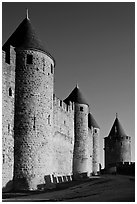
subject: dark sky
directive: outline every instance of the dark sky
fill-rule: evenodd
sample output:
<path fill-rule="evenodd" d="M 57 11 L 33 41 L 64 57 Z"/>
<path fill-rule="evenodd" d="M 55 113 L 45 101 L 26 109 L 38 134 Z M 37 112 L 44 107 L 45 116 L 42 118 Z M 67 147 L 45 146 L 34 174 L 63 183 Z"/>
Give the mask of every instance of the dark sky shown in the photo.
<path fill-rule="evenodd" d="M 118 113 L 118 117 L 127 135 L 132 136 L 132 160 L 134 160 L 135 126 L 135 70 L 135 59 L 134 52 L 135 36 L 134 3 L 123 2 L 123 3 L 118 2 L 100 3 L 95 2 L 83 3 L 45 3 L 26 3 L 28 2 L 20 3 L 17 2 L 13 3 L 3 3 L 2 6 L 2 25 L 3 43 L 5 42 L 25 17 L 27 7 L 29 10 L 29 17 L 39 37 L 44 44 L 46 49 L 52 54 L 56 61 L 55 74 L 55 94 L 61 99 L 65 99 L 69 94 L 78 82 L 79 86 L 90 106 L 93 115 L 100 127 L 100 147 L 101 161 L 103 164 L 103 138 L 108 135 L 114 121 L 116 112 Z"/>

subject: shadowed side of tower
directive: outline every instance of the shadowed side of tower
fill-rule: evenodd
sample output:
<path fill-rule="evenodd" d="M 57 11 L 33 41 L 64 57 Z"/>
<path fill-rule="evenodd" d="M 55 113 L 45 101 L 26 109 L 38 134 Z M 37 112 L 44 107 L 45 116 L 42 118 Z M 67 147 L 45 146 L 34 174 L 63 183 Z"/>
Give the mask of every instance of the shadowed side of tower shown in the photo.
<path fill-rule="evenodd" d="M 126 135 L 126 134 L 123 129 L 117 116 L 116 114 L 116 118 L 115 120 L 108 136 L 108 137 L 103 138 L 105 139 L 105 149 L 104 147 L 105 153 L 105 168 L 108 169 L 112 167 L 117 165 L 120 162 L 131 162 L 131 137 Z"/>

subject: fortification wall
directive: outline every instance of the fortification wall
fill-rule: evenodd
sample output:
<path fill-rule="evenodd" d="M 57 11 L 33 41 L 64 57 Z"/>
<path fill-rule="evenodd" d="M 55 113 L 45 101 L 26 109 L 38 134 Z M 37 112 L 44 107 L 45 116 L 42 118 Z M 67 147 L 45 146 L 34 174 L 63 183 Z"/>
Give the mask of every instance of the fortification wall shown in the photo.
<path fill-rule="evenodd" d="M 52 173 L 52 163 L 53 153 L 52 151 L 53 121 L 53 69 L 54 65 L 53 60 L 44 53 L 32 50 L 17 50 L 16 71 L 16 87 L 15 110 L 15 156 L 14 175 L 14 179 L 15 189 L 19 190 L 26 189 L 32 190 L 36 189 L 39 184 L 45 183 L 44 176 Z"/>
<path fill-rule="evenodd" d="M 15 88 L 15 63 L 16 57 L 15 52 L 13 47 L 10 47 L 10 60 L 8 64 L 6 61 L 6 54 L 3 50 L 2 62 L 3 60 L 2 75 L 2 160 L 3 158 L 2 165 L 2 183 L 3 191 L 7 191 L 11 189 L 12 187 L 13 172 L 14 158 L 14 108 Z"/>
<path fill-rule="evenodd" d="M 53 159 L 53 163 L 54 175 L 67 175 L 72 174 L 72 166 L 74 142 L 74 105 L 71 103 L 69 106 L 59 99 L 54 95 L 53 103 L 54 105 L 54 112 L 53 116 L 54 126 L 53 141 L 52 139 L 54 154 Z"/>

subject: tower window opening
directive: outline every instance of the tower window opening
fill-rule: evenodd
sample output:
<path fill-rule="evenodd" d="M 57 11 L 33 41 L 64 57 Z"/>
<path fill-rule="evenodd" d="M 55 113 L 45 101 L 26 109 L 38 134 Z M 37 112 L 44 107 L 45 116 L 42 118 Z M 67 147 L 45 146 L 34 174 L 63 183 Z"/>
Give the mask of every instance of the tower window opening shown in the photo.
<path fill-rule="evenodd" d="M 122 147 L 122 143 L 121 141 L 121 145 Z"/>
<path fill-rule="evenodd" d="M 49 114 L 47 119 L 48 121 L 49 126 L 50 124 L 50 115 Z"/>
<path fill-rule="evenodd" d="M 27 54 L 27 64 L 33 64 L 33 56 L 29 54 Z"/>
<path fill-rule="evenodd" d="M 43 63 L 43 73 L 45 70 L 45 61 L 44 57 L 42 61 Z"/>
<path fill-rule="evenodd" d="M 5 163 L 5 155 L 3 153 L 3 163 Z"/>
<path fill-rule="evenodd" d="M 128 136 L 126 136 L 126 139 L 128 139 Z"/>
<path fill-rule="evenodd" d="M 95 128 L 94 133 L 97 133 L 97 130 Z"/>
<path fill-rule="evenodd" d="M 80 107 L 80 111 L 83 111 L 83 107 Z"/>
<path fill-rule="evenodd" d="M 34 114 L 34 119 L 33 130 L 35 130 L 36 117 Z"/>
<path fill-rule="evenodd" d="M 51 63 L 51 74 L 53 74 L 53 65 Z"/>
<path fill-rule="evenodd" d="M 12 90 L 10 86 L 9 91 L 9 96 L 12 96 Z"/>
<path fill-rule="evenodd" d="M 8 133 L 10 133 L 10 128 L 11 130 L 10 124 L 8 124 Z"/>

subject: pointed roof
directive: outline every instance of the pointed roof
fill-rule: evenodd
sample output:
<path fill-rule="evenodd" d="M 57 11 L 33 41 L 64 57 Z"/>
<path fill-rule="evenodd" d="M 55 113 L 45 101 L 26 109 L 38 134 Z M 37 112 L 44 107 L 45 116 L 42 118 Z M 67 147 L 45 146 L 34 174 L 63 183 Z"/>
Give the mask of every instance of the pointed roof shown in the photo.
<path fill-rule="evenodd" d="M 69 104 L 69 101 L 76 103 L 83 104 L 87 104 L 88 106 L 88 104 L 84 98 L 80 90 L 79 89 L 78 85 L 76 85 L 76 86 L 70 94 L 64 101 L 66 104 Z"/>
<path fill-rule="evenodd" d="M 110 131 L 109 136 L 126 136 L 126 133 L 124 131 L 124 129 L 123 129 L 117 116 L 117 115 L 116 113 L 116 118 L 112 127 Z"/>
<path fill-rule="evenodd" d="M 15 31 L 6 42 L 3 46 L 3 50 L 8 51 L 10 46 L 11 45 L 16 48 L 27 49 L 39 50 L 40 51 L 45 52 L 52 58 L 50 54 L 47 52 L 43 46 L 43 45 L 37 36 L 29 18 L 28 17 L 28 13 L 26 17 L 17 28 Z"/>
<path fill-rule="evenodd" d="M 88 126 L 91 130 L 91 127 L 97 128 L 101 129 L 100 128 L 97 123 L 92 114 L 90 112 L 88 115 Z"/>

